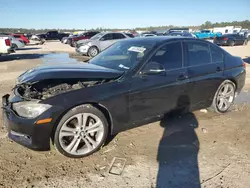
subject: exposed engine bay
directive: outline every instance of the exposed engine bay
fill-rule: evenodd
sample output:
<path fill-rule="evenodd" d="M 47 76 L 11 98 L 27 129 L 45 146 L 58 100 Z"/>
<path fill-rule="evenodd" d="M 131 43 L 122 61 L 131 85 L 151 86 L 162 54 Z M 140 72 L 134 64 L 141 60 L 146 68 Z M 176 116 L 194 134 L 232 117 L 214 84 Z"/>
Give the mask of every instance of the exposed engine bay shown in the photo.
<path fill-rule="evenodd" d="M 20 96 L 28 100 L 33 99 L 43 100 L 60 94 L 79 89 L 89 87 L 100 84 L 102 84 L 109 81 L 110 80 L 101 79 L 81 80 L 77 79 L 67 80 L 61 79 L 63 80 L 54 79 L 52 80 L 45 80 L 37 82 L 32 84 L 24 83 L 17 85 L 14 89 Z"/>

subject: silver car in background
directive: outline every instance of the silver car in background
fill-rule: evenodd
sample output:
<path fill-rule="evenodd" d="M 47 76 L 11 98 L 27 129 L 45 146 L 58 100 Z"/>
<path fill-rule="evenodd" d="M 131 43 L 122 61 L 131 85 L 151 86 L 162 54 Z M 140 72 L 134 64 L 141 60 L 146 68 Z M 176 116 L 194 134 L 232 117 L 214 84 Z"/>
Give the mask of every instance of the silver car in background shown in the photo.
<path fill-rule="evenodd" d="M 11 41 L 12 45 L 11 48 L 14 50 L 25 47 L 25 45 L 23 41 L 22 40 L 18 40 L 18 39 L 12 36 L 8 36 Z"/>
<path fill-rule="evenodd" d="M 97 54 L 110 46 L 116 42 L 123 39 L 130 38 L 130 37 L 123 33 L 117 32 L 103 32 L 94 36 L 88 40 L 81 40 L 77 42 L 76 48 L 76 52 L 77 52 L 83 55 L 87 55 L 91 57 L 93 57 L 97 55 Z"/>

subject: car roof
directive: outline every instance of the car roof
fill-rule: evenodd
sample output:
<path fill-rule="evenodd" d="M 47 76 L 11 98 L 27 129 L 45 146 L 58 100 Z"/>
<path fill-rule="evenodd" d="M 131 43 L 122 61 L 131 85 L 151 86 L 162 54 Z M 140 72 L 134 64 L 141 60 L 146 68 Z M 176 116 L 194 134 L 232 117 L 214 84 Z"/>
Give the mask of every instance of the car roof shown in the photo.
<path fill-rule="evenodd" d="M 125 34 L 122 32 L 102 32 L 100 33 L 107 34 L 111 34 L 116 33 Z"/>
<path fill-rule="evenodd" d="M 138 42 L 141 41 L 153 41 L 157 43 L 162 43 L 173 40 L 189 40 L 192 38 L 188 38 L 180 36 L 156 36 L 152 37 L 146 37 L 148 38 L 141 37 L 130 39 L 127 40 L 137 40 Z M 205 40 L 200 40 L 203 41 Z"/>
<path fill-rule="evenodd" d="M 147 43 L 153 42 L 151 43 L 155 46 L 158 46 L 163 44 L 167 42 L 174 41 L 198 41 L 209 44 L 213 44 L 210 42 L 206 41 L 202 39 L 194 38 L 179 36 L 155 36 L 151 37 L 145 37 L 131 38 L 124 40 L 127 41 L 132 41 L 140 43 L 140 42 L 143 43 L 143 42 Z M 124 41 L 123 39 L 122 41 Z"/>

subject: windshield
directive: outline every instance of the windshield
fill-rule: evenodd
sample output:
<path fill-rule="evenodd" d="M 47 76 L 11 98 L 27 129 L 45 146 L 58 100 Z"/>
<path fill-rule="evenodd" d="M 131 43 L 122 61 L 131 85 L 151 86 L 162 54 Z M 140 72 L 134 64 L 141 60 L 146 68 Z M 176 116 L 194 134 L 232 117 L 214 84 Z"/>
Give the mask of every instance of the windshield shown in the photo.
<path fill-rule="evenodd" d="M 154 44 L 154 42 L 150 41 L 137 41 L 129 40 L 127 41 L 121 41 L 116 43 L 89 61 L 90 64 L 93 64 L 117 70 L 121 70 L 124 71 L 129 70 L 135 67 L 140 60 L 151 50 Z"/>
<path fill-rule="evenodd" d="M 99 33 L 90 38 L 92 40 L 98 40 L 99 39 L 107 33 Z"/>

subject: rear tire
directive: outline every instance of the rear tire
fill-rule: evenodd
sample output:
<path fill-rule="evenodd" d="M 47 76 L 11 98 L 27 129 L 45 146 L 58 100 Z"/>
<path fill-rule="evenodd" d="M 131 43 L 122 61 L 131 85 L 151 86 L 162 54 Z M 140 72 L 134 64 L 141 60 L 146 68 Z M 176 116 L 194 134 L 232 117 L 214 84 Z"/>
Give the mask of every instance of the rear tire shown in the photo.
<path fill-rule="evenodd" d="M 235 41 L 232 41 L 228 44 L 233 47 L 234 45 L 235 47 Z"/>
<path fill-rule="evenodd" d="M 208 108 L 208 110 L 213 111 L 220 114 L 226 113 L 230 108 L 233 104 L 235 97 L 236 86 L 235 85 L 232 81 L 228 80 L 225 80 L 218 88 L 213 99 L 213 103 L 212 103 L 211 107 Z"/>
<path fill-rule="evenodd" d="M 101 111 L 89 104 L 85 104 L 74 108 L 69 111 L 63 116 L 58 125 L 55 132 L 54 139 L 55 146 L 58 151 L 62 154 L 68 157 L 75 158 L 79 158 L 88 156 L 100 149 L 104 144 L 107 138 L 108 132 L 108 123 L 104 115 Z"/>

